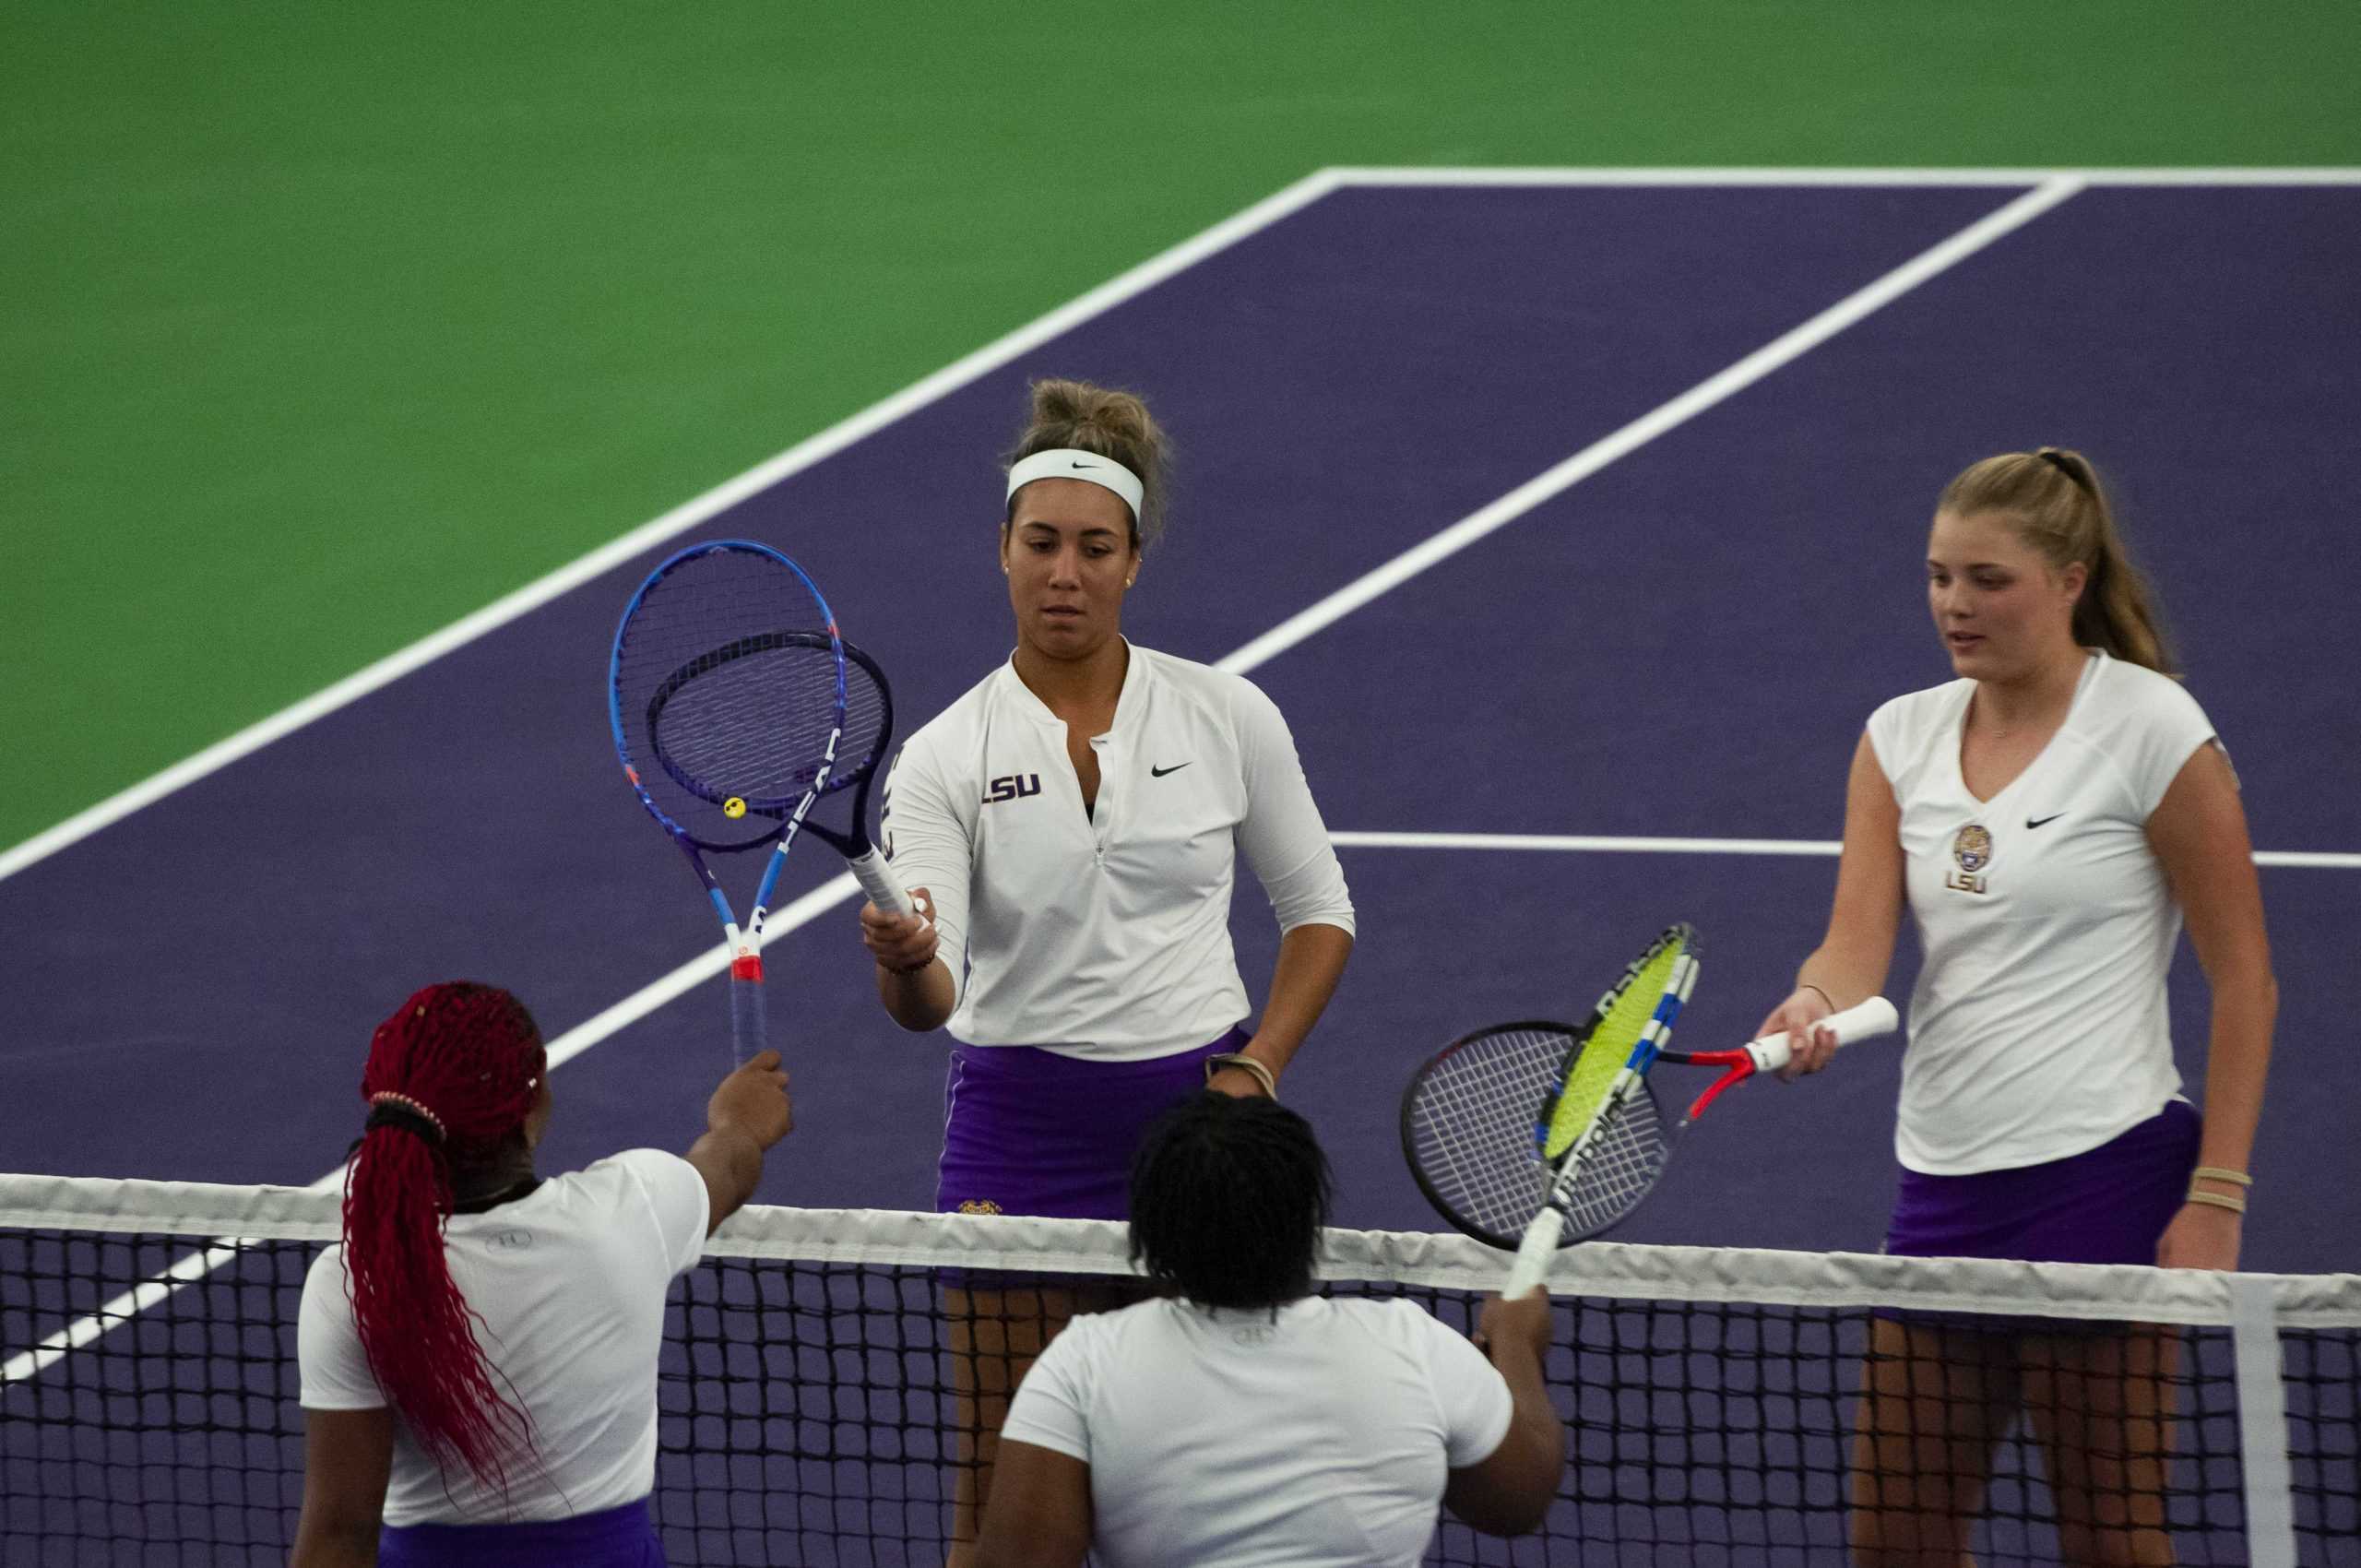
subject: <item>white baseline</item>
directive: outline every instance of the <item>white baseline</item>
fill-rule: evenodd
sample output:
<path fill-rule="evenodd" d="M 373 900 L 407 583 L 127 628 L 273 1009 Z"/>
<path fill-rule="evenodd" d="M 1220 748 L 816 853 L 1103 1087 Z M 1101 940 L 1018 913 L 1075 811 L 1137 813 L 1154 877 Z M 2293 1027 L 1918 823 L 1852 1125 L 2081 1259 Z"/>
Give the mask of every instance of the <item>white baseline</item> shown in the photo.
<path fill-rule="evenodd" d="M 2361 185 L 2361 167 L 2094 167 L 2089 168 L 1925 167 L 1346 167 L 1323 171 L 1341 186 L 1519 187 L 1654 186 L 1677 187 L 1737 186 L 1861 187 L 2026 186 L 2066 178 L 2092 187 L 2258 187 Z"/>

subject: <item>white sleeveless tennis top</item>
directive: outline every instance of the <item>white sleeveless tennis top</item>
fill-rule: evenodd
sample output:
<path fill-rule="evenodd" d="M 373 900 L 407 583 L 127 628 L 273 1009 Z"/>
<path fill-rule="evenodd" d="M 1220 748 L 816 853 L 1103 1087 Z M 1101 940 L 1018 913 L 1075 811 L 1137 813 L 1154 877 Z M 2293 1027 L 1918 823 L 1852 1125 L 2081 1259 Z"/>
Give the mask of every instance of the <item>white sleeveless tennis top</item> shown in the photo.
<path fill-rule="evenodd" d="M 1954 1175 L 2043 1163 L 2094 1148 L 2155 1113 L 2181 1085 L 2172 1054 L 2165 982 L 2182 920 L 2143 831 L 2146 821 L 2189 757 L 2214 735 L 2201 707 L 2175 680 L 2093 650 L 2064 723 L 2034 762 L 1987 802 L 1970 795 L 1959 770 L 1962 727 L 1976 683 L 1966 678 L 1893 699 L 1870 717 L 1867 735 L 1899 804 L 1907 896 L 1926 958 L 1911 998 L 1896 1140 L 1897 1158 L 1912 1170 Z"/>

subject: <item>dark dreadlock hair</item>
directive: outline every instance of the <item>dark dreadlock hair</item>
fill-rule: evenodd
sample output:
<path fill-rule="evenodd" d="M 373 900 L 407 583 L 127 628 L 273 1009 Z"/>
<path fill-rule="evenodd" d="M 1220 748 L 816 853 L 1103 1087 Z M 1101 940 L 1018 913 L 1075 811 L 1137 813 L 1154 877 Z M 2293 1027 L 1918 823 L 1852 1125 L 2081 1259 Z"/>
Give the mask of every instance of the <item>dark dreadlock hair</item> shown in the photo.
<path fill-rule="evenodd" d="M 1178 1104 L 1150 1126 L 1133 1158 L 1129 1185 L 1131 1253 L 1157 1286 L 1204 1306 L 1250 1309 L 1277 1307 L 1311 1292 L 1315 1260 L 1331 1206 L 1331 1177 L 1325 1158 L 1305 1119 L 1270 1099 L 1232 1097 L 1207 1089 Z"/>
<path fill-rule="evenodd" d="M 453 1166 L 484 1162 L 521 1131 L 547 1067 L 541 1035 L 528 1010 L 507 992 L 473 982 L 450 982 L 421 989 L 374 1030 L 361 1087 L 372 1111 L 349 1170 L 343 1209 L 345 1255 L 359 1339 L 374 1374 L 423 1450 L 443 1466 L 456 1460 L 489 1484 L 505 1489 L 506 1462 L 531 1447 L 528 1420 L 499 1389 L 473 1330 L 473 1313 L 447 1271 L 442 1225 L 454 1211 Z"/>

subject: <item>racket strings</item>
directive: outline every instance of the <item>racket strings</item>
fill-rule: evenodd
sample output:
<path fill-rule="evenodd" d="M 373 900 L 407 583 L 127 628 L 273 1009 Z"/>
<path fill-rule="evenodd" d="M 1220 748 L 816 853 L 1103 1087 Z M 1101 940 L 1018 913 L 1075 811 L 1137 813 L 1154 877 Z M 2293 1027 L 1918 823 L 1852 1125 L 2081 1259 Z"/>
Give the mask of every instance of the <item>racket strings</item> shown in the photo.
<path fill-rule="evenodd" d="M 891 727 L 891 702 L 876 673 L 848 647 L 845 670 L 847 701 L 842 738 L 838 743 L 836 762 L 831 773 L 830 789 L 841 788 L 877 766 Z"/>
<path fill-rule="evenodd" d="M 618 740 L 634 781 L 660 813 L 706 849 L 743 849 L 766 842 L 834 760 L 830 744 L 842 722 L 844 687 L 828 612 L 792 565 L 762 551 L 723 546 L 682 560 L 644 588 L 618 636 L 612 674 Z"/>
<path fill-rule="evenodd" d="M 1464 1225 L 1499 1244 L 1510 1247 L 1548 1200 L 1555 1171 L 1531 1137 L 1531 1100 L 1536 1078 L 1556 1074 L 1574 1038 L 1562 1030 L 1507 1028 L 1488 1032 L 1435 1063 L 1417 1085 L 1408 1122 L 1411 1159 L 1431 1194 Z M 1669 1158 L 1667 1133 L 1652 1093 L 1644 1085 L 1607 1111 L 1567 1199 L 1569 1238 L 1596 1234 L 1625 1218 L 1650 1191 Z"/>
<path fill-rule="evenodd" d="M 1419 1082 L 1409 1120 L 1413 1159 L 1442 1201 L 1466 1219 L 1502 1237 L 1513 1238 L 1539 1209 L 1548 1191 L 1553 1171 L 1539 1156 L 1532 1136 L 1534 1084 L 1555 1079 L 1575 1039 L 1560 1029 L 1503 1029 L 1490 1032 L 1439 1060 Z"/>
<path fill-rule="evenodd" d="M 1602 997 L 1580 1051 L 1564 1080 L 1564 1087 L 1544 1114 L 1543 1153 L 1551 1160 L 1567 1151 L 1598 1115 L 1619 1074 L 1656 1016 L 1663 999 L 1687 970 L 1682 959 L 1689 947 L 1677 930 L 1663 936 L 1629 967 L 1616 987 Z"/>
<path fill-rule="evenodd" d="M 1668 1161 L 1669 1148 L 1661 1117 L 1651 1090 L 1645 1085 L 1607 1111 L 1566 1205 L 1568 1236 L 1578 1239 L 1600 1233 L 1628 1216 L 1649 1193 Z"/>
<path fill-rule="evenodd" d="M 836 662 L 826 644 L 777 643 L 760 637 L 744 639 L 738 651 L 710 663 L 702 658 L 682 670 L 694 669 L 652 705 L 648 730 L 651 751 L 669 777 L 697 798 L 718 805 L 738 797 L 752 811 L 773 814 L 791 809 L 839 756 Z"/>

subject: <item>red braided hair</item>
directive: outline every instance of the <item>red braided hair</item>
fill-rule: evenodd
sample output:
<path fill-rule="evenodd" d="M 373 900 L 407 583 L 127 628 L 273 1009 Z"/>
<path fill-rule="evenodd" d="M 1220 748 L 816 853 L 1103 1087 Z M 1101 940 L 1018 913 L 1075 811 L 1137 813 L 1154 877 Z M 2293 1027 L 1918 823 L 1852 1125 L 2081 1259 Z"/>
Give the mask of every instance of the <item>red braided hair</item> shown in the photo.
<path fill-rule="evenodd" d="M 379 1384 L 424 1451 L 442 1466 L 456 1460 L 489 1484 L 505 1489 L 505 1461 L 530 1448 L 528 1419 L 501 1391 L 473 1332 L 475 1315 L 447 1271 L 442 1225 L 454 1209 L 452 1165 L 491 1158 L 522 1127 L 547 1066 L 540 1033 L 526 1008 L 505 991 L 471 982 L 449 982 L 421 989 L 375 1029 L 361 1090 L 376 1111 L 350 1166 L 342 1213 L 346 1258 L 359 1341 Z"/>

